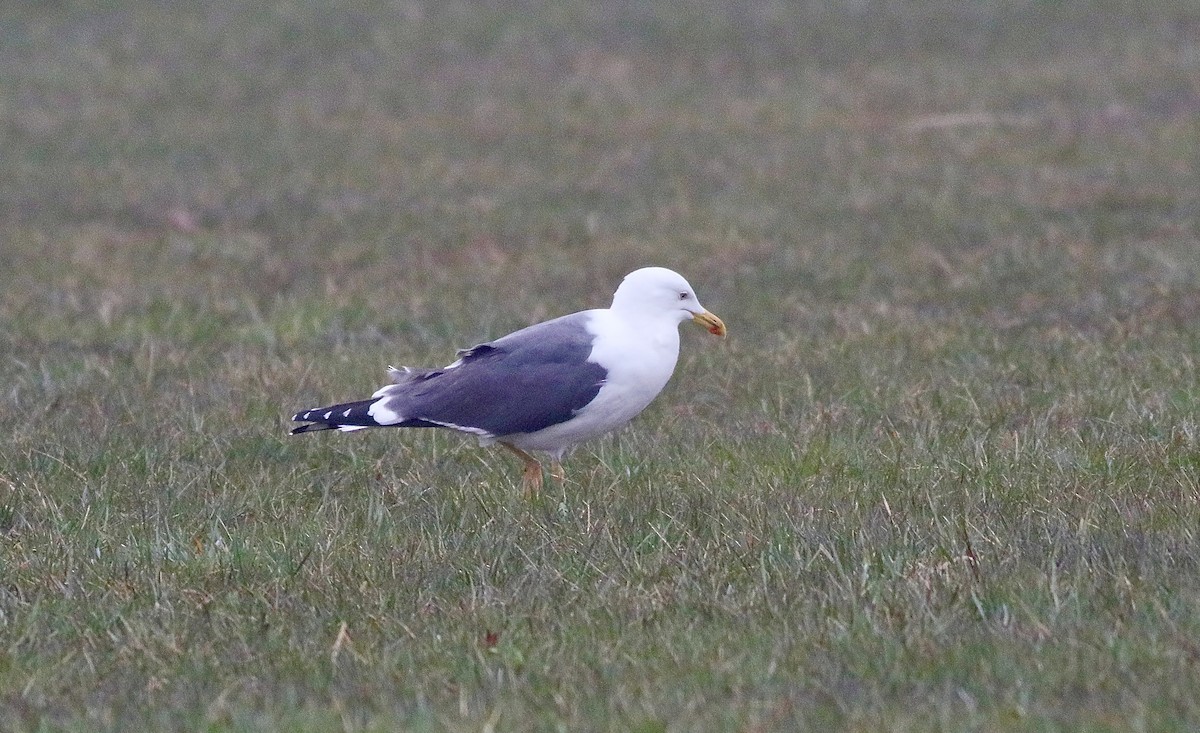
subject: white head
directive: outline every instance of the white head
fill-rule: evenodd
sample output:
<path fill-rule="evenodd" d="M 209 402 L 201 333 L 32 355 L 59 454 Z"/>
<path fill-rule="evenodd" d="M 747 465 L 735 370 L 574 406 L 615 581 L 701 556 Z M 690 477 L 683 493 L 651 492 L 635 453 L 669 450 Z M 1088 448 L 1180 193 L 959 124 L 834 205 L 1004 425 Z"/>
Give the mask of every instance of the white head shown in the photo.
<path fill-rule="evenodd" d="M 675 318 L 677 323 L 690 319 L 697 322 L 716 335 L 724 336 L 726 331 L 724 324 L 719 318 L 702 307 L 692 287 L 680 274 L 662 267 L 646 267 L 634 271 L 626 276 L 614 294 L 611 309 L 618 311 L 645 316 L 661 315 Z"/>

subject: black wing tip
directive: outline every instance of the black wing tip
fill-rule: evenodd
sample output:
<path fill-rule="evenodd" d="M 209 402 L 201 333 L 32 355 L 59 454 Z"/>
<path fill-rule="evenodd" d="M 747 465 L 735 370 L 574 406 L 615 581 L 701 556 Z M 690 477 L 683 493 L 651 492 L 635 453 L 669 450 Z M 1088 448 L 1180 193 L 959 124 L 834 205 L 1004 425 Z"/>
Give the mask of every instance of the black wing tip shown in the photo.
<path fill-rule="evenodd" d="M 292 421 L 312 421 L 311 424 L 301 425 L 290 430 L 289 434 L 294 435 L 314 431 L 334 429 L 336 426 L 332 424 L 318 421 L 312 416 L 314 412 L 319 412 L 319 410 L 308 410 L 295 413 L 292 417 Z"/>
<path fill-rule="evenodd" d="M 369 415 L 369 409 L 377 400 L 373 398 L 368 400 L 309 409 L 295 413 L 291 421 L 312 423 L 293 428 L 289 434 L 338 429 L 347 430 L 371 427 L 380 427 L 379 423 Z"/>

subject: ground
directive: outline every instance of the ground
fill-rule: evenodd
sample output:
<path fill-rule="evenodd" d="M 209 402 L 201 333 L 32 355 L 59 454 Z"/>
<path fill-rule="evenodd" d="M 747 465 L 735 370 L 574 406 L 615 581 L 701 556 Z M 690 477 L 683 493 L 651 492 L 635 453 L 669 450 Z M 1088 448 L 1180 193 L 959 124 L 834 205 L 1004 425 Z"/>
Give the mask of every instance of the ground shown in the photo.
<path fill-rule="evenodd" d="M 0 11 L 0 416 L 0 726 L 6 730 L 173 730 L 1052 731 L 1196 730 L 1200 716 L 1200 423 L 1198 419 L 1200 12 L 1189 2 L 954 3 L 454 2 L 96 3 L 7 2 Z M 297 409 L 373 392 L 390 364 L 439 366 L 458 349 L 548 317 L 606 303 L 621 274 L 648 263 L 681 270 L 731 331 L 724 343 L 685 325 L 681 363 L 669 388 L 629 429 L 578 449 L 539 501 L 525 501 L 513 457 L 433 430 L 289 437 L 287 419 Z"/>

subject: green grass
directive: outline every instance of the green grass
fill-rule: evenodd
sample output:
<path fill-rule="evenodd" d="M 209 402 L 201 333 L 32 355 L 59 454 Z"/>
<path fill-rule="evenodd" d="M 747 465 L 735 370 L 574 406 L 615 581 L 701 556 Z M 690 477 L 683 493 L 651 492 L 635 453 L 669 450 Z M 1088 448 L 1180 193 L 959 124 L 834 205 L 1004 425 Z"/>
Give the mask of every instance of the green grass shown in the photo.
<path fill-rule="evenodd" d="M 806 7 L 775 3 L 359 3 L 354 11 L 325 3 L 62 3 L 9 2 L 0 12 L 0 416 L 0 730 L 417 731 L 515 730 L 1188 731 L 1200 725 L 1200 465 L 1198 173 L 1197 11 L 1188 3 L 876 3 Z M 287 437 L 287 417 L 298 408 L 373 391 L 387 364 L 438 365 L 460 348 L 550 316 L 605 303 L 623 273 L 651 262 L 681 269 L 732 333 L 723 343 L 685 325 L 682 361 L 668 390 L 629 429 L 582 447 L 567 461 L 568 482 L 527 503 L 513 458 L 443 433 L 422 432 Z"/>

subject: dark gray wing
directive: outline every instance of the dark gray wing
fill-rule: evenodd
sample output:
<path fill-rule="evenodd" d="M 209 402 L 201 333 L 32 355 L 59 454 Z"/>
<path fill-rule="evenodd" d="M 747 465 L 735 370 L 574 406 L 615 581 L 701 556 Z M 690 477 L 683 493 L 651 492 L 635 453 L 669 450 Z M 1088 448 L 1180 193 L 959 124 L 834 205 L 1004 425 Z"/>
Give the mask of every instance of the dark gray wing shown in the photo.
<path fill-rule="evenodd" d="M 587 361 L 592 349 L 592 338 L 586 328 L 588 313 L 576 313 L 523 329 L 496 340 L 461 351 L 459 362 L 445 369 L 414 373 L 381 391 L 380 406 L 405 418 L 401 425 L 435 424 L 498 436 L 537 431 L 570 419 L 574 413 L 595 398 L 608 373 L 601 365 Z"/>

